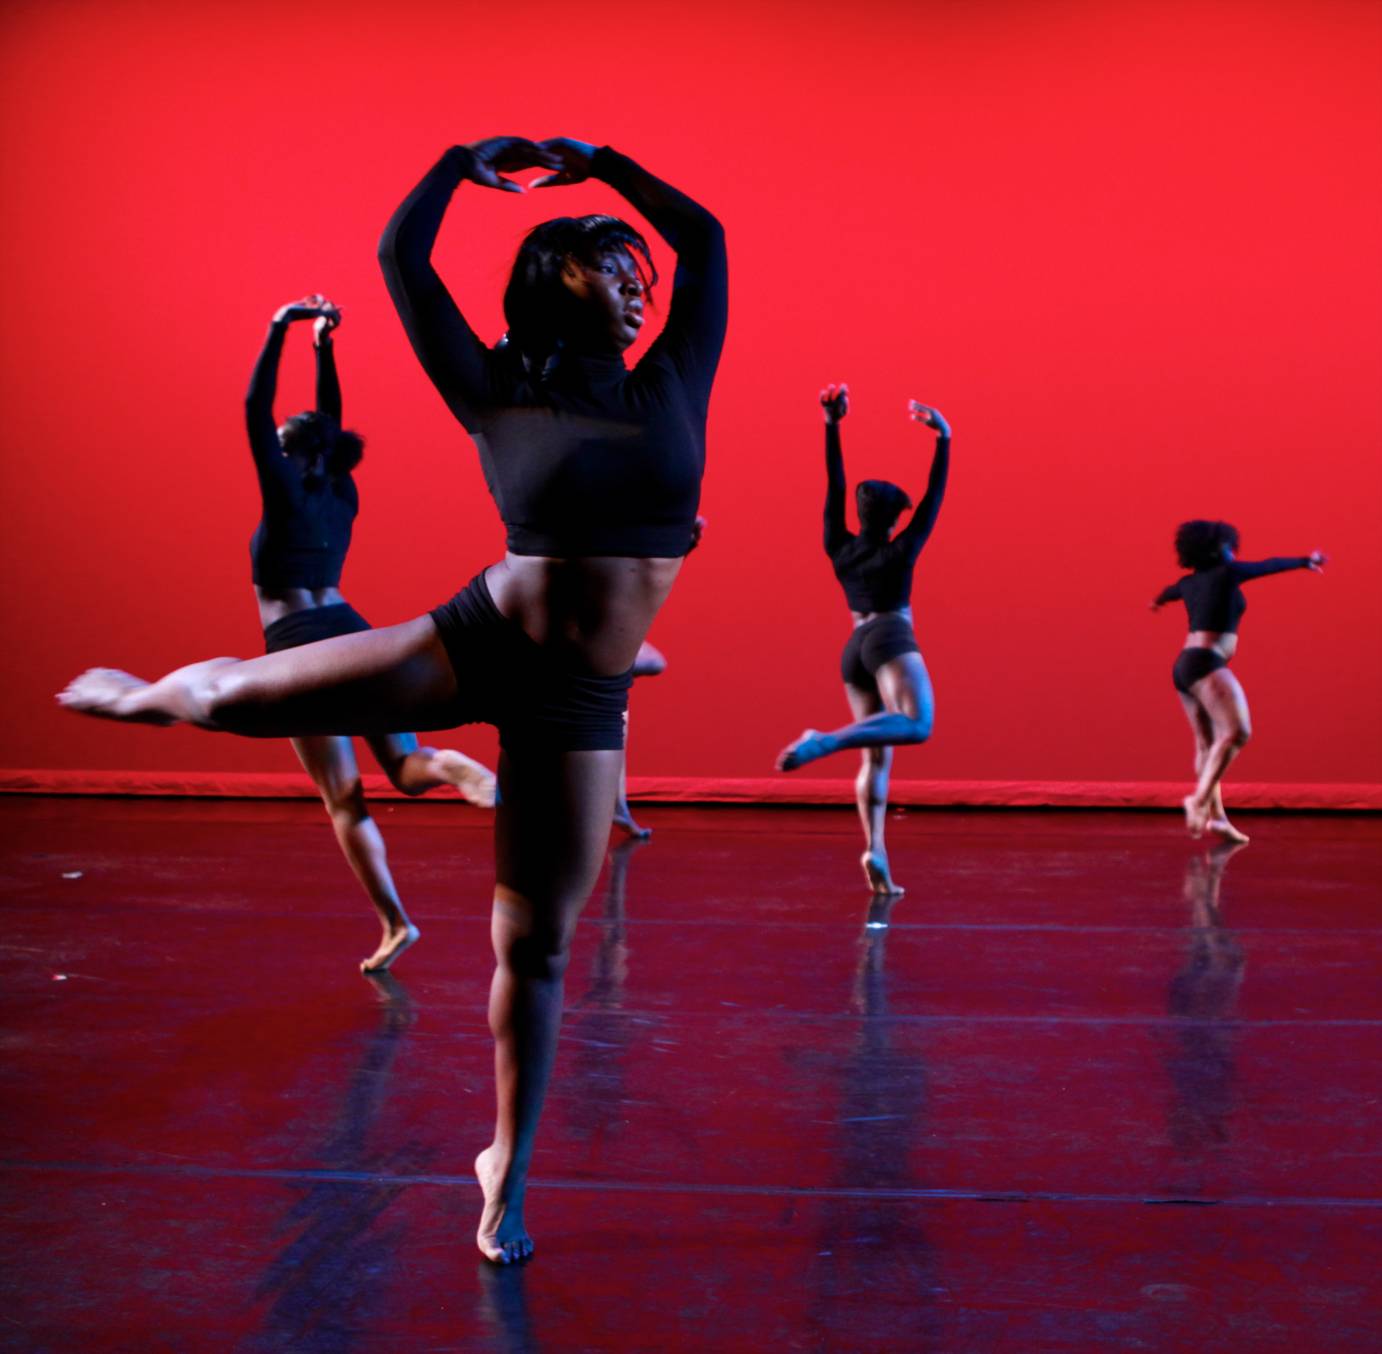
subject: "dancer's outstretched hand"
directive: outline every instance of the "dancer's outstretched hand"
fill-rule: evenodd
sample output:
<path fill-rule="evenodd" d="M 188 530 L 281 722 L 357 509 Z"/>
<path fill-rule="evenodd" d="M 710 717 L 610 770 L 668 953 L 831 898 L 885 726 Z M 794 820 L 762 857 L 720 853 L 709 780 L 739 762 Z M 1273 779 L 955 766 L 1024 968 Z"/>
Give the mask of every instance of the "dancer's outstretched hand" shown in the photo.
<path fill-rule="evenodd" d="M 820 393 L 820 402 L 824 411 L 825 421 L 831 425 L 836 424 L 848 414 L 848 388 L 846 384 L 829 384 Z"/>
<path fill-rule="evenodd" d="M 951 430 L 949 425 L 942 414 L 935 408 L 914 399 L 909 401 L 908 408 L 911 419 L 915 421 L 931 427 L 942 437 L 947 438 L 951 437 Z"/>
<path fill-rule="evenodd" d="M 597 149 L 593 144 L 563 137 L 547 138 L 539 143 L 543 151 L 557 159 L 556 172 L 544 176 L 534 181 L 532 187 L 537 188 L 568 185 L 583 181 L 589 175 L 591 161 Z"/>
<path fill-rule="evenodd" d="M 513 193 L 524 193 L 525 187 L 502 175 L 536 167 L 559 170 L 562 161 L 530 139 L 513 136 L 501 136 L 470 142 L 467 147 L 473 155 L 473 166 L 467 177 L 479 185 Z"/>
<path fill-rule="evenodd" d="M 1308 563 L 1307 567 L 1313 572 L 1323 572 L 1324 566 L 1329 562 L 1329 557 L 1321 551 L 1317 550 L 1312 552 L 1308 559 Z"/>
<path fill-rule="evenodd" d="M 321 294 L 312 294 L 282 306 L 273 315 L 273 323 L 281 324 L 305 320 L 316 320 L 326 317 L 334 317 L 333 325 L 339 322 L 339 310 Z"/>

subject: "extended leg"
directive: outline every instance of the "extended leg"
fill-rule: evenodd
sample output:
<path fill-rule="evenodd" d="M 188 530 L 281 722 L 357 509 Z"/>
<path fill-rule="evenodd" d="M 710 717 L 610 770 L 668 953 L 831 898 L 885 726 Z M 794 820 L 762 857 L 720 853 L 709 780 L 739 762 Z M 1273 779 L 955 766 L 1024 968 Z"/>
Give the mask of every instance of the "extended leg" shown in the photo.
<path fill-rule="evenodd" d="M 255 737 L 290 737 L 317 734 L 385 734 L 401 728 L 441 728 L 455 725 L 456 678 L 433 621 L 426 616 L 402 624 L 334 638 L 245 661 L 222 658 L 185 666 L 152 683 L 109 669 L 93 669 L 79 677 L 57 698 L 62 705 L 82 713 L 124 721 L 163 724 L 190 722 L 205 728 Z"/>
<path fill-rule="evenodd" d="M 484 1205 L 476 1240 L 483 1255 L 499 1264 L 525 1259 L 534 1249 L 523 1219 L 524 1198 L 535 1133 L 554 1057 L 564 998 L 564 976 L 577 917 L 600 873 L 623 759 L 620 750 L 592 752 L 502 754 L 500 764 L 501 799 L 496 818 L 497 883 L 491 925 L 496 964 L 488 1012 L 494 1037 L 497 1108 L 494 1142 L 476 1158 L 475 1169 L 484 1193 Z"/>
<path fill-rule="evenodd" d="M 344 855 L 379 914 L 384 933 L 377 950 L 360 964 L 362 973 L 386 971 L 397 958 L 419 938 L 419 932 L 406 915 L 393 882 L 382 835 L 368 811 L 351 742 L 345 737 L 317 736 L 291 740 L 295 751 L 320 793 Z"/>
<path fill-rule="evenodd" d="M 934 700 L 930 680 L 920 654 L 911 652 L 892 659 L 880 666 L 876 675 L 885 710 L 836 730 L 824 733 L 810 728 L 780 755 L 777 762 L 778 770 L 790 771 L 838 751 L 854 748 L 907 745 L 925 742 L 931 735 L 934 717 Z"/>

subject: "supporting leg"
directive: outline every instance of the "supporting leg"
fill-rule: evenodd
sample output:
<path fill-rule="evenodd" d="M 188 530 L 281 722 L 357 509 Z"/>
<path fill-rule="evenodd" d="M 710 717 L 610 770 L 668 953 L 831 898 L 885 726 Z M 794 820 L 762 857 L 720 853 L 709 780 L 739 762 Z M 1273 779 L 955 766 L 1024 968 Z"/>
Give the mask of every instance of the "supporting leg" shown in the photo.
<path fill-rule="evenodd" d="M 1223 668 L 1209 674 L 1194 684 L 1190 694 L 1206 713 L 1212 729 L 1212 738 L 1202 756 L 1196 790 L 1184 800 L 1188 828 L 1193 836 L 1200 836 L 1209 825 L 1212 817 L 1222 818 L 1225 825 L 1220 784 L 1227 769 L 1251 736 L 1250 714 L 1242 687 L 1229 669 Z"/>
<path fill-rule="evenodd" d="M 375 907 L 384 932 L 378 948 L 359 965 L 363 973 L 385 972 L 419 937 L 419 932 L 406 915 L 392 878 L 382 835 L 368 810 L 350 739 L 342 737 L 319 736 L 293 739 L 291 744 L 321 795 L 343 854 Z"/>
<path fill-rule="evenodd" d="M 554 1058 L 564 999 L 564 978 L 577 919 L 602 866 L 623 755 L 620 751 L 505 754 L 500 761 L 501 797 L 496 819 L 497 881 L 492 919 L 492 939 L 496 961 L 488 1013 L 494 1038 L 497 1109 L 493 1142 L 476 1158 L 475 1169 L 485 1196 L 477 1236 L 478 1249 L 491 1261 L 505 1264 L 528 1258 L 534 1248 L 523 1219 L 526 1185 L 536 1130 Z"/>

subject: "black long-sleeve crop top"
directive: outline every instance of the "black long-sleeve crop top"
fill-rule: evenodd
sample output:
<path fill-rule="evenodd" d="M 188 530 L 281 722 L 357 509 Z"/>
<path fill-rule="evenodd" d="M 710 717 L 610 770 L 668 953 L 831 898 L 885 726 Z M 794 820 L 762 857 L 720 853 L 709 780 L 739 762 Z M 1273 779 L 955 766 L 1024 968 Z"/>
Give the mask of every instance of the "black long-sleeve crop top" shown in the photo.
<path fill-rule="evenodd" d="M 1276 557 L 1257 562 L 1229 561 L 1192 572 L 1166 588 L 1155 598 L 1158 606 L 1179 599 L 1186 604 L 1190 631 L 1235 633 L 1248 604 L 1239 584 L 1253 579 L 1310 566 L 1311 556 L 1296 557 Z"/>
<path fill-rule="evenodd" d="M 336 587 L 339 583 L 359 507 L 358 492 L 350 473 L 306 477 L 282 448 L 278 438 L 273 410 L 278 371 L 287 325 L 272 324 L 252 375 L 246 399 L 247 430 L 261 490 L 262 516 L 250 542 L 253 583 L 268 589 Z M 325 335 L 317 346 L 316 408 L 340 422 L 341 395 L 331 339 Z"/>
<path fill-rule="evenodd" d="M 915 562 L 935 526 L 947 483 L 950 452 L 950 437 L 938 436 L 926 492 L 906 526 L 888 540 L 847 531 L 845 519 L 846 478 L 838 423 L 826 423 L 827 492 L 824 519 L 824 545 L 851 610 L 860 613 L 894 611 L 909 606 Z"/>
<path fill-rule="evenodd" d="M 506 526 L 508 550 L 519 555 L 681 557 L 690 549 L 705 462 L 705 426 L 712 383 L 723 342 L 727 312 L 727 268 L 723 231 L 715 217 L 690 199 L 608 147 L 595 152 L 589 174 L 616 189 L 656 228 L 677 255 L 668 317 L 662 332 L 631 371 L 620 357 L 563 352 L 535 373 L 513 343 L 487 348 L 470 328 L 431 263 L 431 251 L 448 204 L 472 162 L 467 147 L 448 151 L 402 204 L 384 231 L 379 255 L 387 285 L 413 348 L 435 387 L 478 446 L 485 479 Z"/>

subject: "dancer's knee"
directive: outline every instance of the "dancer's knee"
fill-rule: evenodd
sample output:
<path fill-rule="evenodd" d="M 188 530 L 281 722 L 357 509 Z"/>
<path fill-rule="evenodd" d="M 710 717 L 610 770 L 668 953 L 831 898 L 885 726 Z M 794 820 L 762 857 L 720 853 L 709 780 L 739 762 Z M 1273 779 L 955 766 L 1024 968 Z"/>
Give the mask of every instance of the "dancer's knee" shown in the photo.
<path fill-rule="evenodd" d="M 1222 741 L 1225 745 L 1237 751 L 1242 749 L 1248 742 L 1253 734 L 1248 720 L 1241 720 L 1224 734 Z"/>
<path fill-rule="evenodd" d="M 381 760 L 381 766 L 390 783 L 400 792 L 409 797 L 418 797 L 424 795 L 433 782 L 413 774 L 413 764 L 410 760 L 416 753 L 428 757 L 436 750 L 431 748 L 420 748 L 406 754 Z"/>
<path fill-rule="evenodd" d="M 343 776 L 329 776 L 317 784 L 324 804 L 334 821 L 351 825 L 362 821 L 369 816 L 364 794 L 362 780 L 358 774 Z"/>
<path fill-rule="evenodd" d="M 531 931 L 507 936 L 498 948 L 497 958 L 499 963 L 517 977 L 540 981 L 556 981 L 563 977 L 569 964 L 571 943 L 570 937 L 559 927 L 539 927 Z"/>

